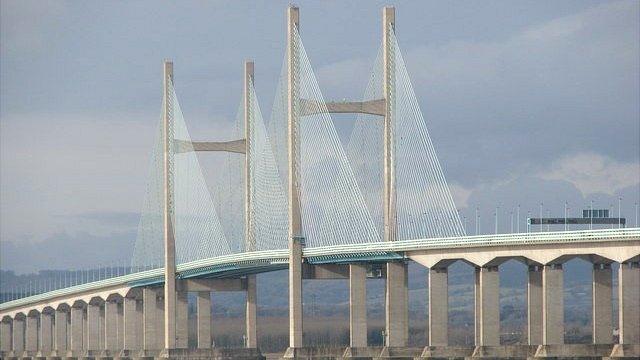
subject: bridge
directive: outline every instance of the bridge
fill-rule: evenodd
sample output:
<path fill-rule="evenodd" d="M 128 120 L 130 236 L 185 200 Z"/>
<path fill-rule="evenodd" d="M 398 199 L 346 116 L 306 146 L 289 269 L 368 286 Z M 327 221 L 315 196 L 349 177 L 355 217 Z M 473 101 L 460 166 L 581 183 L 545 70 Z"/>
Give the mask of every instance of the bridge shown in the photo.
<path fill-rule="evenodd" d="M 162 115 L 151 160 L 148 183 L 131 264 L 115 271 L 90 271 L 55 287 L 30 289 L 0 304 L 0 358 L 262 358 L 258 346 L 256 274 L 288 268 L 289 300 L 289 346 L 283 358 L 556 358 L 560 357 L 633 358 L 640 356 L 640 228 L 628 228 L 467 236 L 462 225 L 415 96 L 396 37 L 394 7 L 383 8 L 382 41 L 363 101 L 324 101 L 302 42 L 298 7 L 287 8 L 287 51 L 269 123 L 264 122 L 254 87 L 254 63 L 244 63 L 244 89 L 238 118 L 237 138 L 226 141 L 192 141 L 178 101 L 172 61 L 164 62 Z M 349 279 L 349 346 L 345 348 L 310 347 L 305 343 L 302 299 L 303 279 Z M 578 256 L 592 263 L 593 344 L 564 344 L 563 263 Z M 528 265 L 527 308 L 527 345 L 501 345 L 500 340 L 498 266 L 512 258 Z M 450 346 L 448 336 L 448 266 L 461 260 L 475 267 L 475 347 Z M 211 347 L 211 291 L 246 291 L 245 348 Z M 408 261 L 428 267 L 428 347 L 408 347 Z M 367 336 L 366 278 L 385 278 L 385 326 L 383 347 L 370 346 Z M 209 192 L 196 152 L 222 152 L 228 154 L 225 165 L 217 170 L 227 178 L 227 184 Z M 342 145 L 330 114 L 335 113 L 358 113 L 347 147 Z M 189 348 L 188 293 L 197 293 L 196 348 Z M 618 341 L 613 344 L 613 263 L 619 263 L 617 283 Z"/>

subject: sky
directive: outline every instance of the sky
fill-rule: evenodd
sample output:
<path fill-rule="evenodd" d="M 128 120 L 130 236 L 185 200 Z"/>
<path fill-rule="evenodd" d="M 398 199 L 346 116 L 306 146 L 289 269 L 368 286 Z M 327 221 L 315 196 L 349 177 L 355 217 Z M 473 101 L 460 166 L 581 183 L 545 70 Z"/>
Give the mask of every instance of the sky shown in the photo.
<path fill-rule="evenodd" d="M 392 3 L 396 8 L 396 34 L 435 147 L 458 208 L 466 220 L 468 233 L 475 233 L 475 209 L 479 208 L 481 232 L 493 232 L 497 205 L 499 232 L 510 232 L 510 215 L 520 204 L 522 232 L 527 211 L 537 215 L 541 202 L 545 212 L 562 217 L 566 200 L 573 216 L 593 201 L 596 208 L 612 208 L 616 216 L 618 199 L 622 197 L 622 213 L 633 226 L 640 193 L 640 3 L 636 1 L 459 1 L 453 2 L 299 1 L 301 35 L 326 99 L 361 99 L 381 38 L 381 8 Z M 41 269 L 84 267 L 128 257 L 135 241 L 138 216 L 144 196 L 148 161 L 161 108 L 162 60 L 174 60 L 176 87 L 192 138 L 214 140 L 229 138 L 241 95 L 243 61 L 250 58 L 256 62 L 256 89 L 264 115 L 269 113 L 285 50 L 287 1 L 188 1 L 84 2 L 76 1 L 1 1 L 0 6 L 0 268 L 24 273 Z M 201 157 L 205 175 L 213 179 L 215 163 Z M 348 137 L 348 129 L 340 129 L 342 138 Z"/>

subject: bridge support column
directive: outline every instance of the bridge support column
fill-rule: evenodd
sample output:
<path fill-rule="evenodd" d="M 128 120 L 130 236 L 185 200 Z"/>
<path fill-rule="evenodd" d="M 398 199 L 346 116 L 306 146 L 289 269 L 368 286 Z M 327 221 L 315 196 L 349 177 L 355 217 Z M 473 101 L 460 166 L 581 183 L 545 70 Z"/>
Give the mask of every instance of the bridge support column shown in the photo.
<path fill-rule="evenodd" d="M 211 348 L 212 343 L 211 338 L 211 293 L 208 291 L 203 291 L 197 293 L 197 347 L 203 349 Z"/>
<path fill-rule="evenodd" d="M 387 272 L 385 296 L 386 298 L 385 310 L 386 326 L 385 335 L 386 337 L 385 346 L 392 347 L 403 347 L 407 345 L 408 337 L 408 291 L 407 284 L 408 278 L 407 265 L 403 262 L 389 262 L 387 265 Z"/>
<path fill-rule="evenodd" d="M 563 291 L 563 273 L 562 264 L 551 264 L 544 266 L 543 271 L 542 287 L 543 293 L 543 310 L 542 314 L 543 322 L 543 345 L 564 344 L 564 324 Z"/>
<path fill-rule="evenodd" d="M 628 261 L 620 264 L 618 276 L 619 306 L 619 321 L 620 335 L 619 340 L 620 344 L 640 344 L 640 298 L 639 294 L 640 284 L 640 262 L 636 261 Z"/>
<path fill-rule="evenodd" d="M 67 333 L 68 313 L 63 309 L 59 309 L 55 311 L 55 325 L 54 350 L 60 354 L 67 351 Z"/>
<path fill-rule="evenodd" d="M 25 349 L 24 344 L 25 326 L 25 322 L 24 318 L 15 317 L 13 320 L 13 325 L 12 334 L 13 340 L 12 348 L 15 354 L 21 354 Z"/>
<path fill-rule="evenodd" d="M 480 267 L 475 269 L 475 346 L 500 346 L 499 297 L 499 273 L 497 265 L 488 267 Z"/>
<path fill-rule="evenodd" d="M 349 279 L 350 333 L 350 346 L 355 348 L 368 346 L 367 335 L 367 319 L 366 296 L 366 266 L 359 264 L 350 264 L 349 269 L 350 275 Z"/>
<path fill-rule="evenodd" d="M 26 327 L 25 342 L 26 340 L 25 348 L 27 351 L 36 352 L 38 349 L 38 325 L 39 319 L 37 315 L 35 316 L 28 316 L 26 319 Z"/>
<path fill-rule="evenodd" d="M 257 288 L 256 275 L 248 275 L 247 278 L 246 303 L 246 310 L 245 314 L 246 318 L 246 348 L 257 348 Z"/>
<path fill-rule="evenodd" d="M 442 268 L 433 268 L 429 269 L 428 297 L 429 337 L 429 346 L 448 346 L 448 269 L 444 267 Z"/>
<path fill-rule="evenodd" d="M 610 264 L 593 264 L 592 283 L 592 335 L 594 344 L 611 344 L 613 328 L 612 321 L 612 272 Z"/>
<path fill-rule="evenodd" d="M 543 304 L 542 277 L 542 266 L 534 265 L 530 265 L 528 269 L 527 300 L 527 320 L 528 342 L 529 345 L 539 345 L 543 343 L 543 326 L 542 322 Z"/>
<path fill-rule="evenodd" d="M 104 349 L 110 351 L 118 351 L 118 306 L 117 302 L 113 301 L 105 301 L 104 322 L 105 326 Z"/>
<path fill-rule="evenodd" d="M 164 324 L 165 318 L 164 313 L 165 315 L 164 297 L 161 296 L 157 298 L 156 317 L 158 325 L 156 332 L 157 332 L 156 337 L 157 335 L 156 345 L 158 349 L 164 348 L 165 344 L 165 328 Z"/>
<path fill-rule="evenodd" d="M 124 309 L 124 304 L 123 300 L 119 300 L 117 304 L 117 350 L 122 350 L 124 347 L 124 340 L 125 336 L 124 332 L 125 328 Z"/>
<path fill-rule="evenodd" d="M 175 339 L 176 348 L 188 348 L 188 293 L 184 291 L 178 291 L 176 294 L 176 302 L 175 306 L 176 316 L 176 322 L 175 326 L 176 340 Z"/>
<path fill-rule="evenodd" d="M 289 245 L 289 314 L 290 348 L 299 348 L 303 346 L 303 326 L 302 291 L 302 248 L 301 239 L 297 237 L 291 237 Z"/>
<path fill-rule="evenodd" d="M 83 325 L 84 311 L 82 307 L 72 307 L 70 311 L 71 321 L 70 346 L 70 350 L 76 355 L 82 352 L 83 346 Z"/>
<path fill-rule="evenodd" d="M 140 321 L 142 321 L 137 310 L 137 300 L 134 298 L 127 298 L 125 297 L 123 301 L 124 331 L 124 340 L 123 349 L 128 351 L 140 349 L 138 329 Z"/>
<path fill-rule="evenodd" d="M 53 317 L 51 313 L 46 312 L 42 312 L 40 316 L 40 339 L 39 350 L 42 354 L 47 355 L 52 350 L 53 346 L 53 338 L 52 334 L 53 322 Z"/>
<path fill-rule="evenodd" d="M 86 349 L 90 351 L 94 351 L 101 350 L 100 343 L 100 306 L 96 304 L 91 304 L 91 303 L 87 305 L 87 319 L 86 323 L 87 325 L 86 329 L 87 337 Z"/>
<path fill-rule="evenodd" d="M 7 352 L 11 351 L 12 347 L 12 334 L 11 323 L 8 321 L 0 321 L 0 351 Z"/>
<path fill-rule="evenodd" d="M 142 348 L 145 350 L 153 350 L 161 348 L 157 342 L 159 337 L 156 331 L 158 322 L 157 317 L 157 296 L 154 290 L 145 287 L 142 291 L 143 297 L 143 314 L 142 319 L 143 325 L 142 342 L 143 340 Z"/>

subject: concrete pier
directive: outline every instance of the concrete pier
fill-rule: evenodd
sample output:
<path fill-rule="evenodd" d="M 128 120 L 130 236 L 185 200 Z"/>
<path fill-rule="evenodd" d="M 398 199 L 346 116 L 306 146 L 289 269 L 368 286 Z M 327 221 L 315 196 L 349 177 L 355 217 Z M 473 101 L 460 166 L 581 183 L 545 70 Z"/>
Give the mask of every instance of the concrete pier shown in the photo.
<path fill-rule="evenodd" d="M 542 314 L 543 324 L 543 345 L 549 345 L 564 344 L 564 314 L 563 291 L 563 271 L 562 264 L 551 264 L 544 266 L 542 274 L 543 308 Z"/>
<path fill-rule="evenodd" d="M 539 345 L 543 343 L 543 321 L 542 317 L 543 311 L 543 305 L 542 274 L 543 267 L 539 265 L 529 265 L 528 270 L 527 297 L 527 322 L 528 344 L 531 345 Z"/>
<path fill-rule="evenodd" d="M 16 316 L 13 320 L 12 337 L 12 350 L 17 354 L 22 353 L 25 348 L 24 344 L 25 326 L 25 319 L 24 314 L 20 316 Z"/>
<path fill-rule="evenodd" d="M 36 352 L 38 349 L 38 333 L 39 313 L 29 314 L 26 319 L 25 344 L 25 350 L 32 352 Z"/>
<path fill-rule="evenodd" d="M 294 237 L 290 239 L 289 248 L 290 252 L 289 257 L 289 327 L 290 337 L 289 348 L 299 348 L 303 346 L 303 322 L 302 299 L 302 245 L 299 238 Z"/>
<path fill-rule="evenodd" d="M 84 309 L 80 303 L 76 306 L 72 306 L 70 311 L 71 321 L 71 328 L 69 349 L 78 354 L 82 352 L 83 346 L 83 331 Z"/>
<path fill-rule="evenodd" d="M 202 291 L 197 293 L 197 326 L 196 324 L 197 332 L 197 348 L 204 349 L 211 348 L 212 343 L 211 330 L 211 293 L 208 291 Z"/>
<path fill-rule="evenodd" d="M 619 306 L 619 321 L 620 335 L 619 339 L 620 344 L 640 344 L 640 263 L 636 258 L 635 261 L 630 261 L 620 264 L 618 276 Z"/>
<path fill-rule="evenodd" d="M 349 267 L 349 304 L 350 310 L 349 314 L 350 334 L 350 347 L 357 348 L 367 347 L 367 319 L 366 296 L 366 266 L 359 264 L 351 264 Z"/>
<path fill-rule="evenodd" d="M 7 352 L 11 351 L 12 345 L 12 338 L 11 323 L 7 320 L 1 319 L 0 324 L 0 351 Z"/>
<path fill-rule="evenodd" d="M 476 338 L 475 342 L 476 346 L 496 346 L 500 345 L 500 328 L 499 305 L 499 277 L 498 266 L 491 266 L 489 267 L 476 267 L 475 272 L 475 334 Z"/>
<path fill-rule="evenodd" d="M 403 262 L 389 262 L 387 265 L 387 273 L 385 295 L 386 300 L 385 307 L 385 320 L 386 324 L 385 337 L 385 346 L 392 347 L 403 347 L 407 345 L 408 339 L 408 276 L 407 265 Z"/>
<path fill-rule="evenodd" d="M 594 344 L 609 344 L 613 342 L 613 325 L 612 294 L 612 275 L 611 264 L 605 263 L 597 263 L 593 264 L 592 281 L 592 332 Z"/>
<path fill-rule="evenodd" d="M 68 312 L 63 308 L 58 308 L 55 313 L 55 321 L 54 328 L 55 326 L 54 345 L 54 350 L 61 352 L 66 352 L 67 348 L 67 334 Z"/>
<path fill-rule="evenodd" d="M 124 338 L 123 349 L 128 350 L 135 350 L 140 349 L 138 338 L 138 325 L 142 319 L 138 317 L 137 306 L 137 302 L 135 298 L 130 298 L 126 297 L 123 299 L 124 331 Z"/>
<path fill-rule="evenodd" d="M 160 346 L 157 328 L 158 317 L 157 316 L 157 299 L 156 292 L 150 288 L 143 288 L 142 292 L 143 300 L 143 313 L 142 320 L 143 324 L 142 345 L 142 350 L 152 350 L 159 349 Z"/>
<path fill-rule="evenodd" d="M 104 349 L 110 351 L 115 351 L 119 350 L 118 341 L 118 305 L 116 301 L 105 301 L 104 310 L 105 333 L 104 334 Z"/>
<path fill-rule="evenodd" d="M 43 310 L 41 314 L 40 321 L 40 351 L 46 353 L 50 352 L 53 348 L 53 314 L 46 310 Z"/>
<path fill-rule="evenodd" d="M 256 275 L 248 275 L 246 279 L 247 283 L 246 296 L 246 309 L 245 313 L 246 331 L 246 348 L 257 348 L 257 288 Z"/>
<path fill-rule="evenodd" d="M 433 267 L 429 269 L 428 292 L 428 315 L 429 319 L 428 324 L 429 329 L 428 342 L 430 346 L 448 346 L 448 271 L 446 267 Z"/>
<path fill-rule="evenodd" d="M 176 348 L 182 349 L 188 347 L 188 293 L 185 291 L 178 291 L 176 295 L 175 311 L 176 311 L 175 327 L 176 341 L 175 339 Z"/>
<path fill-rule="evenodd" d="M 87 337 L 86 350 L 94 351 L 103 350 L 100 346 L 100 305 L 93 303 L 89 303 L 87 306 L 87 326 L 86 331 Z"/>

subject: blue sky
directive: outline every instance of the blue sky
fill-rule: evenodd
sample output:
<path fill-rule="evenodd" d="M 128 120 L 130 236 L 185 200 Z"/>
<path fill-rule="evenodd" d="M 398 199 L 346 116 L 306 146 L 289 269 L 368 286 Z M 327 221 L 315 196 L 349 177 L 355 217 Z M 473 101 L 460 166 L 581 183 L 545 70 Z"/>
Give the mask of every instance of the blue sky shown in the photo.
<path fill-rule="evenodd" d="M 0 6 L 0 240 L 2 268 L 24 272 L 42 268 L 87 266 L 100 258 L 115 259 L 132 250 L 137 218 L 144 194 L 147 162 L 160 109 L 162 60 L 169 57 L 175 61 L 176 85 L 193 139 L 223 139 L 229 136 L 240 97 L 243 60 L 256 61 L 256 86 L 264 115 L 269 113 L 285 47 L 286 2 L 162 2 L 1 1 Z M 508 212 L 521 203 L 523 218 L 528 210 L 537 213 L 540 201 L 553 214 L 562 215 L 565 200 L 576 212 L 594 200 L 598 207 L 607 208 L 623 196 L 623 213 L 634 222 L 634 203 L 639 201 L 640 158 L 639 62 L 640 4 L 636 1 L 502 1 L 412 2 L 396 1 L 397 36 L 441 163 L 461 213 L 469 218 L 479 206 L 484 230 L 493 229 L 493 208 L 500 206 L 501 226 L 506 232 Z M 380 41 L 381 8 L 390 2 L 300 2 L 301 34 L 326 99 L 360 98 Z M 213 178 L 216 159 L 201 159 L 209 178 Z M 69 252 L 71 244 L 84 251 Z"/>

